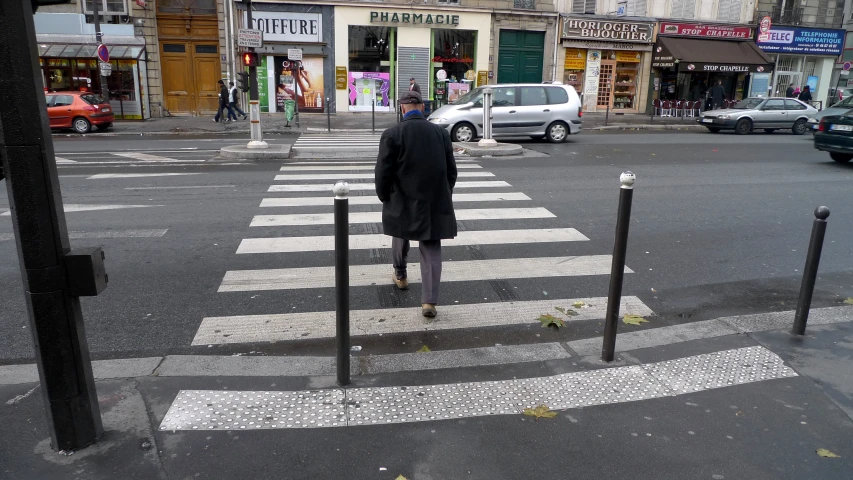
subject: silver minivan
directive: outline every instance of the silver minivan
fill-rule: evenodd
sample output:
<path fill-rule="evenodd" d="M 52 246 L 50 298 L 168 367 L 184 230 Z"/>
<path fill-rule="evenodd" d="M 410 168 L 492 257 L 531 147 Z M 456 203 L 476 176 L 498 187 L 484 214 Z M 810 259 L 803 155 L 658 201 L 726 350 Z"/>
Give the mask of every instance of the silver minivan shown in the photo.
<path fill-rule="evenodd" d="M 506 84 L 483 86 L 472 90 L 449 105 L 445 105 L 431 113 L 428 120 L 449 130 L 453 141 L 460 142 L 472 141 L 483 134 L 483 90 L 488 87 L 493 89 L 492 112 L 492 132 L 494 137 L 510 137 L 529 136 L 535 139 L 547 138 L 552 143 L 564 142 L 570 134 L 576 134 L 581 131 L 582 117 L 580 97 L 571 85 L 548 83 L 546 84 Z"/>

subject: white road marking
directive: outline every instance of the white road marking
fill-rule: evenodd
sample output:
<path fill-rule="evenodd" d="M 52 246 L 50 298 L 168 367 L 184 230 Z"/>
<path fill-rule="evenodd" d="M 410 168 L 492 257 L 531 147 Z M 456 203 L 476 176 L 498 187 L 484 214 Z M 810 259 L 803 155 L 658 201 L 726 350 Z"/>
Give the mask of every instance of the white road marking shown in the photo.
<path fill-rule="evenodd" d="M 56 153 L 64 156 L 69 155 L 85 155 L 89 156 L 94 155 L 113 155 L 117 153 L 134 153 L 141 152 L 138 150 L 113 150 L 113 151 L 83 152 L 56 152 Z M 143 152 L 154 153 L 191 153 L 182 148 L 181 150 L 146 150 Z M 192 153 L 213 152 L 219 153 L 219 149 L 200 150 L 196 148 L 192 148 Z"/>
<path fill-rule="evenodd" d="M 573 228 L 556 229 L 497 230 L 475 231 L 460 231 L 455 239 L 442 241 L 442 247 L 477 245 L 522 244 L 560 242 L 588 241 L 589 239 Z M 281 253 L 331 251 L 335 249 L 334 236 L 308 236 L 306 237 L 260 238 L 243 239 L 236 253 L 240 254 Z M 349 240 L 349 249 L 354 250 L 391 248 L 391 237 L 380 234 L 370 234 L 366 235 L 350 235 Z M 418 242 L 412 242 L 412 247 L 416 246 Z"/>
<path fill-rule="evenodd" d="M 332 206 L 335 199 L 331 196 L 323 197 L 302 197 L 280 198 L 266 198 L 262 200 L 260 207 L 286 207 L 309 206 Z M 523 193 L 504 193 L 488 192 L 486 193 L 480 193 L 464 194 L 454 193 L 452 198 L 454 202 L 481 202 L 504 201 L 528 201 L 532 199 Z M 348 199 L 349 205 L 381 205 L 380 199 L 374 196 L 353 196 Z"/>
<path fill-rule="evenodd" d="M 587 307 L 575 309 L 577 316 L 571 317 L 566 321 L 596 320 L 605 318 L 607 297 L 586 298 L 443 305 L 438 306 L 439 316 L 429 322 L 425 321 L 418 307 L 357 310 L 350 311 L 351 334 L 355 336 L 382 335 L 401 333 L 438 331 L 517 325 L 538 324 L 537 318 L 544 313 L 556 313 L 555 307 L 570 308 L 573 303 L 582 301 Z M 276 314 L 268 315 L 247 315 L 204 318 L 191 345 L 203 345 L 266 342 L 332 338 L 336 337 L 335 311 Z M 636 296 L 624 296 L 621 301 L 620 314 L 634 314 L 646 317 L 654 313 Z M 390 267 L 386 279 L 390 282 Z"/>
<path fill-rule="evenodd" d="M 333 165 L 337 166 L 350 165 L 375 165 L 377 161 L 358 161 L 343 159 L 338 160 L 330 159 L 322 159 L 324 160 L 306 161 L 286 162 L 285 165 Z M 457 164 L 461 163 L 470 164 L 476 164 L 478 160 L 466 159 L 461 158 L 456 160 Z"/>
<path fill-rule="evenodd" d="M 537 218 L 556 218 L 554 214 L 542 207 L 534 208 L 507 208 L 485 209 L 455 209 L 456 221 L 477 220 L 528 219 Z M 249 226 L 253 227 L 303 225 L 334 225 L 334 213 L 321 213 L 319 214 L 294 214 L 272 215 L 256 215 Z M 349 212 L 349 224 L 368 223 L 382 223 L 382 212 Z"/>
<path fill-rule="evenodd" d="M 275 181 L 293 181 L 297 180 L 301 181 L 310 180 L 337 180 L 360 179 L 375 179 L 375 173 L 335 173 L 333 174 L 284 174 L 275 176 Z M 494 174 L 490 172 L 470 172 L 464 171 L 458 173 L 458 178 L 490 177 L 494 177 Z"/>
<path fill-rule="evenodd" d="M 269 187 L 268 192 L 332 192 L 333 184 L 297 184 L 295 185 L 273 185 Z M 465 182 L 456 182 L 455 188 L 492 188 L 511 187 L 512 185 L 504 181 L 473 181 Z M 356 191 L 375 190 L 375 185 L 372 183 L 349 183 L 350 191 Z"/>
<path fill-rule="evenodd" d="M 90 211 L 113 210 L 139 208 L 161 207 L 164 205 L 112 205 L 90 204 L 64 204 L 64 209 L 65 213 L 80 212 Z M 1 214 L 0 216 L 10 216 L 10 210 Z"/>
<path fill-rule="evenodd" d="M 198 185 L 196 186 L 171 186 L 149 187 L 126 187 L 125 190 L 154 190 L 177 189 L 194 189 L 217 188 L 235 188 L 235 185 Z"/>
<path fill-rule="evenodd" d="M 78 162 L 65 158 L 57 156 L 55 156 L 55 160 L 57 164 L 57 165 L 62 164 L 71 164 L 78 163 Z"/>
<path fill-rule="evenodd" d="M 166 161 L 175 161 L 176 159 L 154 155 L 138 152 L 133 152 L 129 153 L 113 153 L 114 156 L 118 156 L 128 158 L 145 161 L 157 162 Z"/>
<path fill-rule="evenodd" d="M 158 177 L 177 176 L 202 175 L 205 173 L 129 173 L 125 174 L 97 174 L 89 177 L 86 179 L 109 179 L 132 178 Z"/>
<path fill-rule="evenodd" d="M 318 166 L 285 166 L 280 168 L 280 171 L 286 172 L 295 171 L 373 171 L 376 167 L 372 165 L 331 166 L 333 165 L 320 165 Z M 481 169 L 482 165 L 469 164 L 467 165 L 457 165 L 457 169 Z"/>
<path fill-rule="evenodd" d="M 603 275 L 610 272 L 611 262 L 611 255 L 593 255 L 589 256 L 516 258 L 464 261 L 449 261 L 443 263 L 441 283 L 470 281 Z M 223 292 L 284 290 L 334 287 L 335 267 L 320 267 L 248 270 L 227 271 L 218 291 Z M 351 286 L 387 285 L 391 282 L 391 269 L 387 264 L 377 265 L 351 265 L 350 270 Z M 408 280 L 410 284 L 421 283 L 419 264 L 410 264 L 408 268 Z M 634 273 L 627 266 L 624 273 Z"/>

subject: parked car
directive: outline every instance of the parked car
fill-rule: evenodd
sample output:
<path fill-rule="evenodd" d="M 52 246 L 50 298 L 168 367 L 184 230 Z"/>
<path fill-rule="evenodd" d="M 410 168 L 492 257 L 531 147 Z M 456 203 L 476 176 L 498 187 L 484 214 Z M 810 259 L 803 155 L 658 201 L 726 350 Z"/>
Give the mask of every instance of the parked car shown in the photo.
<path fill-rule="evenodd" d="M 816 131 L 821 119 L 826 116 L 841 115 L 853 109 L 853 95 L 831 106 L 820 111 L 815 115 L 809 118 L 808 123 L 812 130 Z"/>
<path fill-rule="evenodd" d="M 827 104 L 831 105 L 843 100 L 847 99 L 849 97 L 853 96 L 853 88 L 847 87 L 839 87 L 838 89 L 832 88 L 829 91 L 828 99 Z"/>
<path fill-rule="evenodd" d="M 853 116 L 849 115 L 830 115 L 822 118 L 814 135 L 814 146 L 817 150 L 829 152 L 830 157 L 835 161 L 841 163 L 846 163 L 853 159 Z"/>
<path fill-rule="evenodd" d="M 741 101 L 731 108 L 701 112 L 698 122 L 708 128 L 713 134 L 725 129 L 732 129 L 738 134 L 747 134 L 756 129 L 762 129 L 769 133 L 779 129 L 791 129 L 794 134 L 799 135 L 806 133 L 808 119 L 818 113 L 817 109 L 805 103 L 795 99 L 779 97 L 750 97 Z"/>
<path fill-rule="evenodd" d="M 98 130 L 105 130 L 112 126 L 114 115 L 110 104 L 97 95 L 87 92 L 51 92 L 46 94 L 47 110 L 51 129 L 72 129 L 78 133 L 84 134 L 89 132 L 94 125 Z"/>
<path fill-rule="evenodd" d="M 549 83 L 547 84 L 505 84 L 475 88 L 455 101 L 436 110 L 428 117 L 429 121 L 445 128 L 450 132 L 452 140 L 458 142 L 472 141 L 483 135 L 483 90 L 490 87 L 493 91 L 492 104 L 492 137 L 527 136 L 536 139 L 547 138 L 551 143 L 563 142 L 572 134 L 581 132 L 582 121 L 581 101 L 575 89 L 569 85 Z"/>

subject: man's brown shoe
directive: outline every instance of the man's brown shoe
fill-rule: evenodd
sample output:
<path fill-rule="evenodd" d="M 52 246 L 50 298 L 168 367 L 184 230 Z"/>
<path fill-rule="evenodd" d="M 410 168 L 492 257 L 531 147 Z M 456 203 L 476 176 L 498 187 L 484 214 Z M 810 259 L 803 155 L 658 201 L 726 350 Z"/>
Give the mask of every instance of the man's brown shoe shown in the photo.
<path fill-rule="evenodd" d="M 408 283 L 406 278 L 400 279 L 398 279 L 395 273 L 392 273 L 392 278 L 394 282 L 398 289 L 403 290 L 407 290 L 409 287 Z"/>
<path fill-rule="evenodd" d="M 436 309 L 434 304 L 422 304 L 422 315 L 425 317 L 432 318 L 436 317 L 437 313 Z"/>

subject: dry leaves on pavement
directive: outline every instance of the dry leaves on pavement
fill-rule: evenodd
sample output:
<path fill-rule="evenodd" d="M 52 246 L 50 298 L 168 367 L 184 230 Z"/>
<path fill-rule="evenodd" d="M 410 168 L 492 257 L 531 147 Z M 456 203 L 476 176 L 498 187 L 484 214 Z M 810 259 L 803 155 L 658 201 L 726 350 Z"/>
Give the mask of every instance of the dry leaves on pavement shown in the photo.
<path fill-rule="evenodd" d="M 557 412 L 551 411 L 546 405 L 542 404 L 534 408 L 524 408 L 523 414 L 527 416 L 534 416 L 537 420 L 540 418 L 553 418 L 557 416 Z"/>

